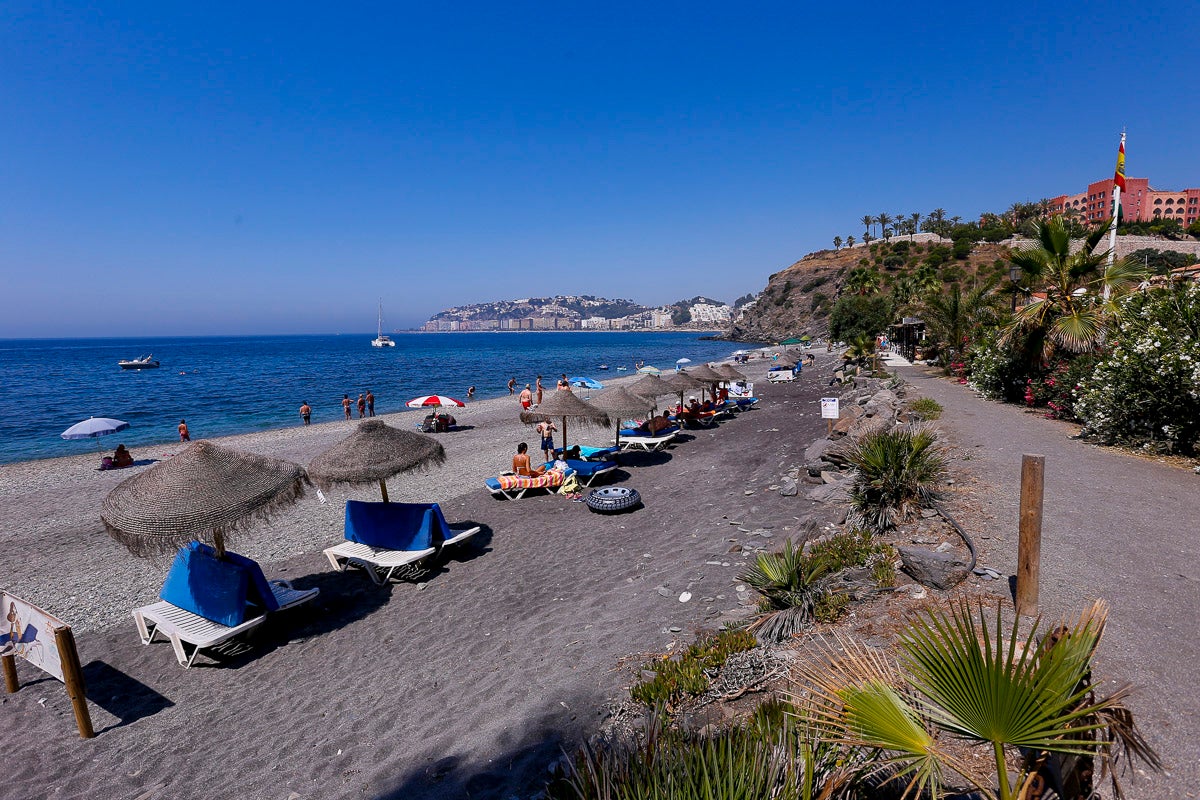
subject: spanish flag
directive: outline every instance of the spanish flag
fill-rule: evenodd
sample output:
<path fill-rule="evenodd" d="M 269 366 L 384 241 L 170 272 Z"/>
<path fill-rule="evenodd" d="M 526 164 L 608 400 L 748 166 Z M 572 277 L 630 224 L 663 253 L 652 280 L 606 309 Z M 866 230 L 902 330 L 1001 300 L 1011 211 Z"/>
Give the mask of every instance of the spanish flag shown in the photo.
<path fill-rule="evenodd" d="M 1119 187 L 1122 192 L 1126 191 L 1125 171 L 1125 159 L 1124 136 L 1122 136 L 1122 140 L 1120 144 L 1114 179 L 1114 186 Z"/>

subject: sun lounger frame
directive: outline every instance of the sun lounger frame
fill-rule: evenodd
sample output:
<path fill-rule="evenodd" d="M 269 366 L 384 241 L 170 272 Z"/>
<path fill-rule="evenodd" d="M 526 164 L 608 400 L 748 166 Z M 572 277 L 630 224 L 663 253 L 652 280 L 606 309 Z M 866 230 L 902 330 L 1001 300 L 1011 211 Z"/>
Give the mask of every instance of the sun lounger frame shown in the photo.
<path fill-rule="evenodd" d="M 163 634 L 171 643 L 178 662 L 185 668 L 191 667 L 199 651 L 216 646 L 256 627 L 265 621 L 267 614 L 262 614 L 235 626 L 228 626 L 207 619 L 165 601 L 161 601 L 133 610 L 133 616 L 143 645 L 150 645 L 159 633 Z M 318 588 L 304 590 L 294 589 L 288 581 L 276 580 L 269 583 L 281 611 L 313 600 L 320 593 Z M 190 654 L 186 651 L 188 646 L 192 648 Z"/>
<path fill-rule="evenodd" d="M 454 535 L 444 541 L 441 546 L 416 550 L 396 550 L 372 547 L 361 543 L 346 541 L 323 551 L 335 571 L 344 571 L 351 565 L 362 567 L 375 584 L 384 585 L 394 577 L 417 572 L 418 565 L 441 550 L 464 542 L 481 530 L 481 526 L 459 525 L 449 525 L 450 530 Z"/>

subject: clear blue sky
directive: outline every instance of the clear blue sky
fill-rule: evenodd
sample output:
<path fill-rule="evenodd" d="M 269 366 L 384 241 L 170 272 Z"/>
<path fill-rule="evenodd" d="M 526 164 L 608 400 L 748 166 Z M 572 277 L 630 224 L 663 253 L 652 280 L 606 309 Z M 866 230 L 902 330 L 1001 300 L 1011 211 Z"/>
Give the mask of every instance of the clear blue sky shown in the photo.
<path fill-rule="evenodd" d="M 769 274 L 846 234 L 862 235 L 861 215 L 946 209 L 964 217 L 1082 188 L 1112 173 L 1120 129 L 1129 128 L 1128 172 L 1164 189 L 1200 185 L 1200 90 L 1195 68 L 1200 16 L 1177 4 L 1049 3 L 1033 6 L 755 3 L 381 3 L 377 5 L 135 2 L 77 4 L 9 1 L 0 10 L 0 337 L 364 331 L 374 328 L 376 298 L 382 297 L 389 327 L 407 327 L 452 304 L 556 293 L 596 294 L 658 304 L 701 293 L 727 300 L 762 289 Z"/>

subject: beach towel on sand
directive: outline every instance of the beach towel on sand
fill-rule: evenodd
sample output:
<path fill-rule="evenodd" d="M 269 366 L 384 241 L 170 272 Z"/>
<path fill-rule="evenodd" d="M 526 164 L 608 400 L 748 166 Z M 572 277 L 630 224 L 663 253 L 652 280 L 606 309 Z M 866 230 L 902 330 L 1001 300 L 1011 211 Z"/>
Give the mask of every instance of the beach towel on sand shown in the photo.
<path fill-rule="evenodd" d="M 537 488 L 557 488 L 563 484 L 565 477 L 563 473 L 555 470 L 550 470 L 542 475 L 536 477 L 513 475 L 501 475 L 496 478 L 502 489 L 506 490 Z"/>

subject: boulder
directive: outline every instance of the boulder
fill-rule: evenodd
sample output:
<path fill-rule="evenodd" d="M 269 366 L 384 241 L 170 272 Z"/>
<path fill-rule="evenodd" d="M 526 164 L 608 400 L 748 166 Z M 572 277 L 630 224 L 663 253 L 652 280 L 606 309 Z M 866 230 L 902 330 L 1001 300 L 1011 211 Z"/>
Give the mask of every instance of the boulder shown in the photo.
<path fill-rule="evenodd" d="M 836 484 L 825 484 L 815 487 L 808 492 L 808 498 L 816 502 L 829 503 L 848 502 L 849 496 L 846 486 L 848 482 L 844 482 Z"/>
<path fill-rule="evenodd" d="M 948 590 L 965 579 L 969 573 L 968 565 L 950 553 L 941 553 L 921 548 L 897 547 L 902 563 L 902 569 L 915 580 L 924 585 L 943 590 Z"/>
<path fill-rule="evenodd" d="M 782 496 L 795 496 L 798 491 L 798 486 L 795 480 L 789 477 L 785 477 L 780 480 L 779 493 Z"/>

